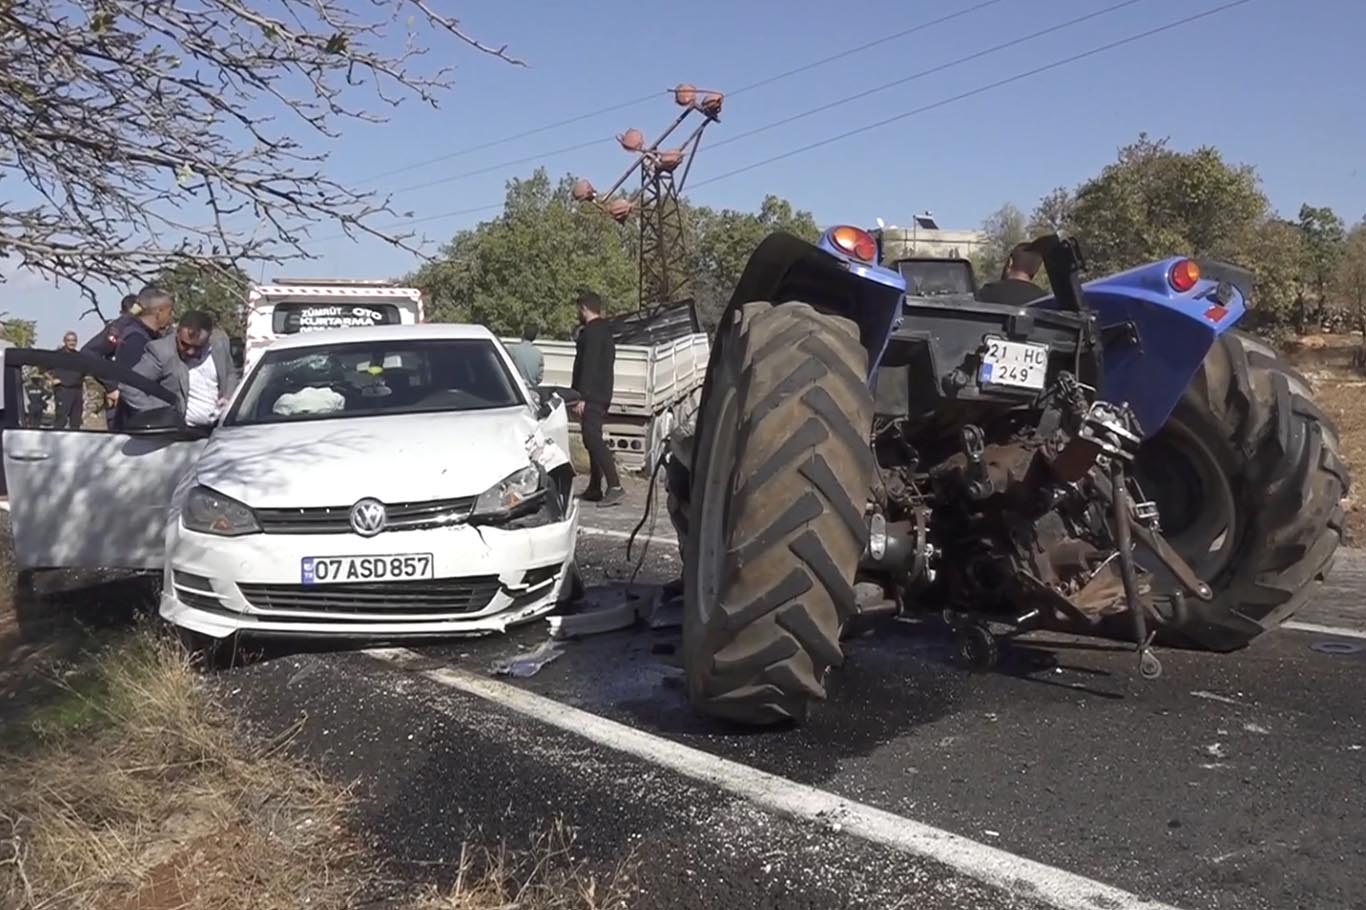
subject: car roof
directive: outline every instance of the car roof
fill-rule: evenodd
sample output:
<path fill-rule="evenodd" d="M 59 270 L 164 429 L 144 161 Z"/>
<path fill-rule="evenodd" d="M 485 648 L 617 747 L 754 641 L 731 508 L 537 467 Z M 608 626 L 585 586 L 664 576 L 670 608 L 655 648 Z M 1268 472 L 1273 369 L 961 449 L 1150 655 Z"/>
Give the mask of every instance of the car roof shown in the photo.
<path fill-rule="evenodd" d="M 353 343 L 386 342 L 413 340 L 431 340 L 474 339 L 496 341 L 495 336 L 484 326 L 472 324 L 440 323 L 328 329 L 278 336 L 267 346 L 267 350 L 302 348 Z"/>

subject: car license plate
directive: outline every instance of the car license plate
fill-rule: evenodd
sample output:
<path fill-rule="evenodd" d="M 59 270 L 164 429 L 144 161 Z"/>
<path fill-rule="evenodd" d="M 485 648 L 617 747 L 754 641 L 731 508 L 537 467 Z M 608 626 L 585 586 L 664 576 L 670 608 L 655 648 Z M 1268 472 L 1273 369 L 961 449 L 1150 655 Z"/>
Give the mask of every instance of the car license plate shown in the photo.
<path fill-rule="evenodd" d="M 354 556 L 304 557 L 301 562 L 301 580 L 304 585 L 424 579 L 434 579 L 434 561 L 431 553 L 376 556 Z"/>
<path fill-rule="evenodd" d="M 1008 341 L 1001 338 L 988 336 L 985 340 L 986 349 L 982 356 L 978 379 L 982 385 L 997 385 L 1033 389 L 1043 389 L 1046 380 L 1049 347 L 1044 344 Z"/>

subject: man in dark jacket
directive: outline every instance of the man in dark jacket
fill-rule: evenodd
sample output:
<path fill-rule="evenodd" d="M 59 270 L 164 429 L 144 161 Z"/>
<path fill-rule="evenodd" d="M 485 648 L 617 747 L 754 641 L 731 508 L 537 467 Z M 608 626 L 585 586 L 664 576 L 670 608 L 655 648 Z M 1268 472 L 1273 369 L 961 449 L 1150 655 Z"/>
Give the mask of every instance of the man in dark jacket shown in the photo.
<path fill-rule="evenodd" d="M 119 338 L 141 314 L 141 308 L 138 302 L 138 295 L 130 294 L 124 296 L 121 302 L 119 316 L 105 324 L 101 331 L 91 338 L 82 346 L 81 351 L 107 360 L 113 360 L 118 347 Z M 105 410 L 106 426 L 112 429 L 115 424 L 118 395 L 118 384 L 100 380 L 104 387 L 106 398 L 106 406 Z"/>
<path fill-rule="evenodd" d="M 612 454 L 603 437 L 603 423 L 614 392 L 615 341 L 610 327 L 602 317 L 602 301 L 597 293 L 586 291 L 581 293 L 577 301 L 581 326 L 576 339 L 576 351 L 571 384 L 582 398 L 573 406 L 581 424 L 581 435 L 590 460 L 590 482 L 581 499 L 598 502 L 601 507 L 616 505 L 625 497 Z M 607 486 L 605 492 L 602 486 L 604 478 Z"/>
<path fill-rule="evenodd" d="M 173 321 L 173 301 L 170 292 L 155 286 L 148 286 L 141 291 L 137 298 L 138 315 L 125 320 L 121 318 L 121 326 L 112 361 L 133 370 L 142 359 L 148 344 L 163 334 Z M 116 387 L 108 395 L 115 409 L 110 429 L 120 429 L 124 426 L 131 410 L 119 397 L 119 392 Z"/>
<path fill-rule="evenodd" d="M 59 429 L 80 429 L 82 424 L 84 397 L 83 393 L 84 375 L 74 362 L 70 367 L 59 367 L 49 370 L 53 383 L 53 393 L 55 401 L 53 427 Z M 73 355 L 77 353 L 77 334 L 73 331 L 67 331 L 64 336 L 61 352 Z"/>
<path fill-rule="evenodd" d="M 1042 257 L 1035 251 L 1031 243 L 1021 243 L 1012 248 L 1000 279 L 986 284 L 979 288 L 976 297 L 979 301 L 1022 306 L 1046 296 L 1047 292 L 1032 281 L 1043 263 Z"/>

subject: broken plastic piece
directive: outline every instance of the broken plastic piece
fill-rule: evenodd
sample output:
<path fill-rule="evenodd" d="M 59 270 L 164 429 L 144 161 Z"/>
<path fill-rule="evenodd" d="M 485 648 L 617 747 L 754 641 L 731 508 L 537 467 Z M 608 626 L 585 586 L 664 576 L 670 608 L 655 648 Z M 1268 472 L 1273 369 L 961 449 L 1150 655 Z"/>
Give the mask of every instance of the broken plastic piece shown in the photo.
<path fill-rule="evenodd" d="M 547 639 L 534 650 L 495 661 L 491 669 L 494 674 L 525 678 L 535 675 L 547 664 L 556 659 L 564 653 L 563 645 L 552 639 Z"/>

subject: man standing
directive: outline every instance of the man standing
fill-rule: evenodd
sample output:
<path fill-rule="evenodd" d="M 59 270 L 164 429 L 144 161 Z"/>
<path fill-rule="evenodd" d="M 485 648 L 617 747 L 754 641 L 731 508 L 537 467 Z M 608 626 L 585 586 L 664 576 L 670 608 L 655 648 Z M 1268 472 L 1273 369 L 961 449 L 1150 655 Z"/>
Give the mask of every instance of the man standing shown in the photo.
<path fill-rule="evenodd" d="M 88 340 L 81 348 L 81 352 L 93 355 L 106 360 L 112 360 L 117 350 L 119 337 L 141 312 L 137 295 L 129 294 L 122 298 L 120 306 L 120 315 L 105 324 L 101 331 Z M 101 380 L 106 396 L 105 416 L 107 428 L 113 429 L 116 421 L 116 409 L 118 393 L 115 385 Z"/>
<path fill-rule="evenodd" d="M 1022 306 L 1046 296 L 1047 292 L 1032 282 L 1042 264 L 1042 258 L 1033 248 L 1032 243 L 1022 242 L 1012 248 L 1000 279 L 983 285 L 975 296 L 978 301 Z"/>
<path fill-rule="evenodd" d="M 598 502 L 601 507 L 613 506 L 625 498 L 613 457 L 603 438 L 603 423 L 614 392 L 615 341 L 609 325 L 602 318 L 602 300 L 593 291 L 583 291 L 577 301 L 579 319 L 581 326 L 576 339 L 576 351 L 571 384 L 582 398 L 573 406 L 581 424 L 581 435 L 590 460 L 590 482 L 581 499 Z M 607 486 L 605 493 L 601 485 L 605 478 Z"/>
<path fill-rule="evenodd" d="M 159 384 L 175 396 L 177 412 L 187 426 L 209 426 L 213 424 L 236 385 L 237 376 L 232 364 L 227 335 L 214 329 L 211 317 L 203 311 L 193 310 L 183 314 L 174 333 L 147 344 L 139 361 L 134 368 L 135 372 Z M 129 386 L 122 386 L 121 391 L 121 407 L 127 406 L 133 414 L 141 414 L 167 406 L 163 402 Z"/>
<path fill-rule="evenodd" d="M 534 343 L 538 333 L 537 325 L 529 323 L 524 326 L 520 341 L 509 346 L 508 351 L 516 366 L 530 387 L 534 390 L 540 386 L 543 379 L 544 369 L 543 356 Z"/>
<path fill-rule="evenodd" d="M 49 370 L 53 381 L 54 409 L 53 427 L 57 429 L 80 429 L 82 424 L 84 397 L 83 393 L 84 375 L 75 363 L 70 366 L 57 367 Z M 73 331 L 67 331 L 63 338 L 63 344 L 60 350 L 64 355 L 75 355 L 77 351 L 77 334 Z"/>
<path fill-rule="evenodd" d="M 148 345 L 154 340 L 160 338 L 173 320 L 173 301 L 170 292 L 155 286 L 148 286 L 139 293 L 134 305 L 137 309 L 137 316 L 132 315 L 132 311 L 125 317 L 121 317 L 119 334 L 114 343 L 113 361 L 132 369 L 139 364 Z M 110 429 L 121 429 L 133 410 L 121 400 L 121 388 L 106 386 L 110 403 L 115 409 Z"/>

